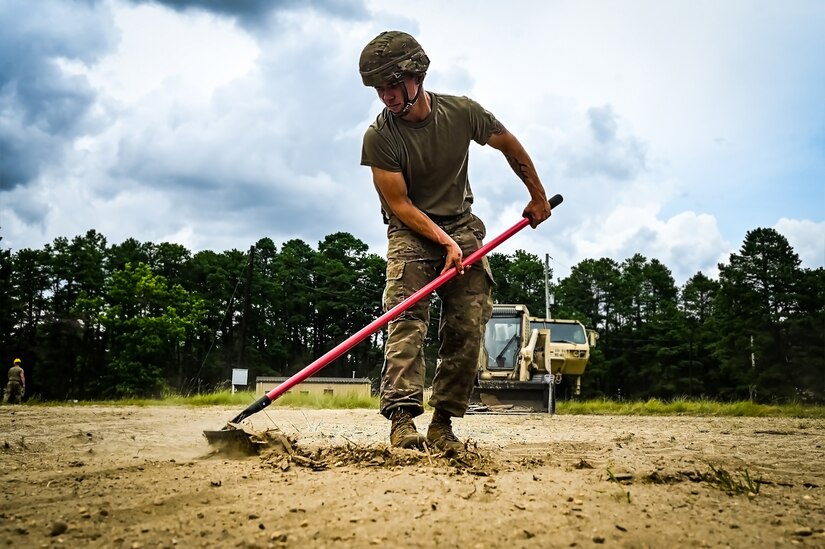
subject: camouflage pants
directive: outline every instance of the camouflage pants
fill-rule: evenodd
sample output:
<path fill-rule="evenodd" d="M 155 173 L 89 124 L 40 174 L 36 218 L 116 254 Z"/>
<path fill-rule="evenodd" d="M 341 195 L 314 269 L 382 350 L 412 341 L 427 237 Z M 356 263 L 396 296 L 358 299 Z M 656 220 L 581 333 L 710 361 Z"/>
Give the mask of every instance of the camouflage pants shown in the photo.
<path fill-rule="evenodd" d="M 440 344 L 430 405 L 444 410 L 460 418 L 466 411 L 477 372 L 477 363 L 486 323 L 490 317 L 492 309 L 491 291 L 493 280 L 486 256 L 439 288 L 436 292 L 441 299 L 441 315 L 438 332 Z M 388 419 L 395 408 L 406 406 L 415 417 L 423 412 L 423 389 L 425 373 L 424 342 L 429 323 L 430 300 L 424 298 L 389 323 L 381 384 L 380 411 Z M 387 277 L 383 300 L 385 311 L 390 309 L 437 277 L 443 268 L 445 259 L 444 248 L 409 229 L 393 216 L 389 221 L 388 236 Z M 480 219 L 468 213 L 458 218 L 439 225 L 460 245 L 465 257 L 481 246 L 486 230 Z"/>
<path fill-rule="evenodd" d="M 18 382 L 14 381 L 8 381 L 3 401 L 6 403 L 16 404 L 21 403 L 22 399 L 23 393 L 22 385 Z"/>

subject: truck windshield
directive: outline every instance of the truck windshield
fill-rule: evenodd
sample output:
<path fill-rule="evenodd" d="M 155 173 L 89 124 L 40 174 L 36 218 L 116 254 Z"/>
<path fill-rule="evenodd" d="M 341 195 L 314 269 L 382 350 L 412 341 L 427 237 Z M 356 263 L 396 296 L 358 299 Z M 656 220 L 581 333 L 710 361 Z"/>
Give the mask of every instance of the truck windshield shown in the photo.
<path fill-rule="evenodd" d="M 519 318 L 508 317 L 497 318 L 493 317 L 486 325 L 485 338 L 485 345 L 488 355 L 488 369 L 511 369 L 515 367 L 517 354 L 521 346 L 521 323 Z"/>
<path fill-rule="evenodd" d="M 551 342 L 562 342 L 580 344 L 585 344 L 587 341 L 585 332 L 583 328 L 580 324 L 562 323 L 553 322 L 552 320 L 543 320 L 539 321 L 531 321 L 531 329 L 549 329 L 551 332 Z"/>

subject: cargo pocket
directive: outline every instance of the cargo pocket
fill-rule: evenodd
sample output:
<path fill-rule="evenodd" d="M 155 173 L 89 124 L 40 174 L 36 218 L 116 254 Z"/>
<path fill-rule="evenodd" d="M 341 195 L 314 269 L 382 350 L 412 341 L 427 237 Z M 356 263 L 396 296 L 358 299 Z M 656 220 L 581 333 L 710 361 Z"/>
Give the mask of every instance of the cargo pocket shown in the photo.
<path fill-rule="evenodd" d="M 403 278 L 406 262 L 396 260 L 392 260 L 387 263 L 386 276 L 386 282 L 382 300 L 385 311 L 390 309 L 405 298 L 406 294 L 403 282 Z"/>
<path fill-rule="evenodd" d="M 482 306 L 482 321 L 481 325 L 482 341 L 482 348 L 483 346 L 483 340 L 485 327 L 492 315 L 492 290 L 496 285 L 489 262 L 487 257 L 483 257 L 481 261 L 484 270 L 489 283 L 489 288 L 486 299 Z"/>
<path fill-rule="evenodd" d="M 491 285 L 495 287 L 496 283 L 487 257 L 486 256 L 481 259 L 481 263 Z"/>
<path fill-rule="evenodd" d="M 473 218 L 470 224 L 470 227 L 474 235 L 479 242 L 479 246 L 481 243 L 486 236 L 487 232 L 486 227 L 482 220 L 473 214 Z"/>

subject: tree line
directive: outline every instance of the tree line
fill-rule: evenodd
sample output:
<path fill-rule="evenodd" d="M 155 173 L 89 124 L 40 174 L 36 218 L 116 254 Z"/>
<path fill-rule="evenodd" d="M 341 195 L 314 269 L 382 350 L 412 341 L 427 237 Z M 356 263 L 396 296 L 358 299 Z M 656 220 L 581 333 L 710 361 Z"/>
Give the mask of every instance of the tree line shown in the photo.
<path fill-rule="evenodd" d="M 139 242 L 133 238 L 112 246 L 95 230 L 69 240 L 61 236 L 42 249 L 0 250 L 0 353 L 9 366 L 13 357 L 23 358 L 30 393 L 45 399 L 93 399 L 203 392 L 226 386 L 233 368 L 248 368 L 250 382 L 260 375 L 292 375 L 380 315 L 386 262 L 359 239 L 344 231 L 326 236 L 315 248 L 296 238 L 278 248 L 271 239 L 262 238 L 247 251 L 191 252 L 179 244 Z M 659 261 L 637 254 L 620 263 L 608 258 L 587 259 L 572 267 L 569 276 L 550 283 L 554 301 L 552 317 L 577 319 L 601 334 L 582 382 L 583 397 L 640 398 L 683 396 L 766 401 L 825 401 L 825 270 L 801 268 L 798 256 L 784 237 L 771 228 L 749 231 L 740 250 L 721 265 L 718 280 L 699 272 L 678 288 L 669 269 Z M 545 315 L 545 266 L 537 255 L 520 250 L 512 254 L 491 254 L 490 261 L 496 280 L 494 299 L 499 303 L 524 303 L 536 317 Z M 379 331 L 325 368 L 321 376 L 380 377 L 385 330 Z M 432 359 L 436 355 L 438 304 L 435 299 L 425 355 Z M 433 359 L 428 361 L 428 375 L 432 375 Z"/>

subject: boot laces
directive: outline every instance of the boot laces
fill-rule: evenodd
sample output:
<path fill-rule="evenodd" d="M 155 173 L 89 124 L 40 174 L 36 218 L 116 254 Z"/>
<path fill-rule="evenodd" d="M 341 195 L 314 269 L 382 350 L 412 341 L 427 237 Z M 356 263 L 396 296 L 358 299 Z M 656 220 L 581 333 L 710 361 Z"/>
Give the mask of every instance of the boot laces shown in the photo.
<path fill-rule="evenodd" d="M 450 423 L 446 423 L 441 425 L 441 436 L 443 440 L 450 442 L 460 442 L 453 432 Z"/>
<path fill-rule="evenodd" d="M 436 431 L 441 439 L 448 442 L 460 442 L 453 432 L 450 417 L 438 416 L 435 419 L 434 426 Z"/>
<path fill-rule="evenodd" d="M 406 410 L 400 409 L 392 415 L 392 431 L 396 432 L 404 436 L 414 434 L 418 434 L 412 421 L 412 416 Z"/>

